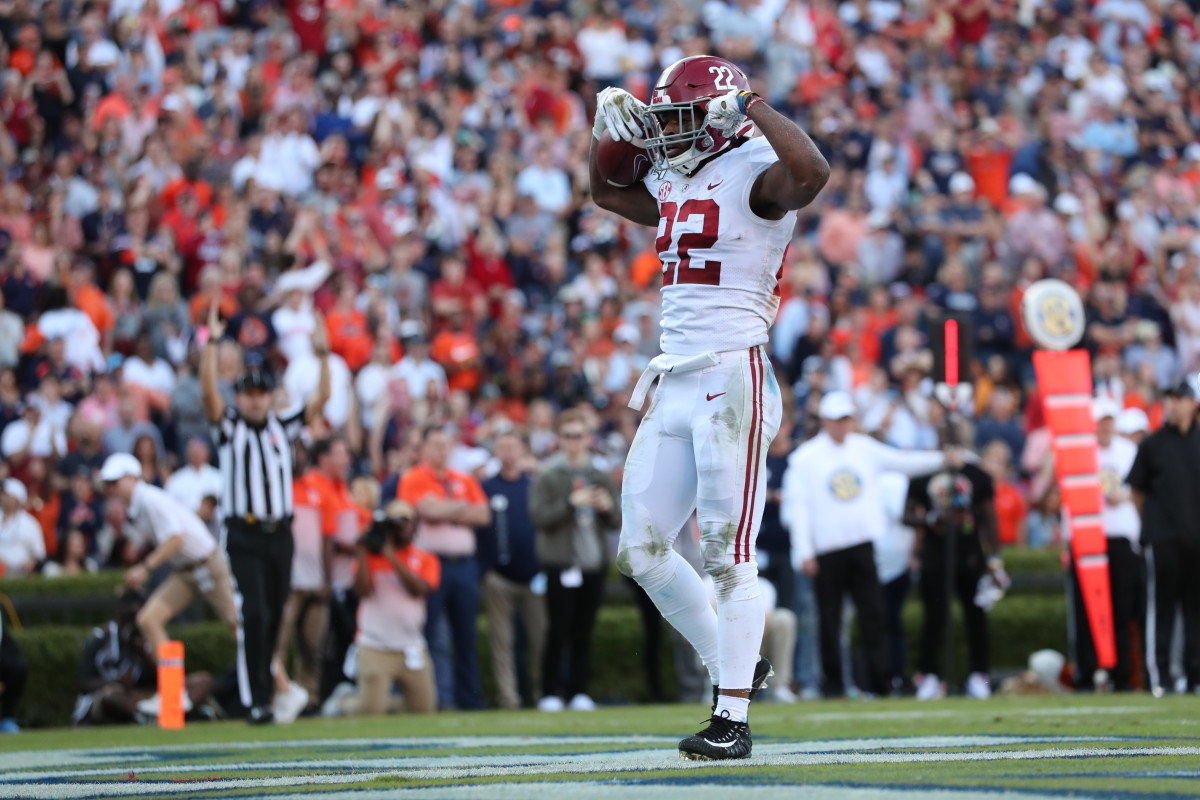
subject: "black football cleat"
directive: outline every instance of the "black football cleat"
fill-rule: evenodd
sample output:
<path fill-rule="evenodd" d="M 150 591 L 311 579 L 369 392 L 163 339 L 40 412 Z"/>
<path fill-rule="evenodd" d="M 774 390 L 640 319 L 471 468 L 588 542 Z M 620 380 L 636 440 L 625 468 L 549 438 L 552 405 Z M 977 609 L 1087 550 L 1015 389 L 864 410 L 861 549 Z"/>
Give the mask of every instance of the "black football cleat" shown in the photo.
<path fill-rule="evenodd" d="M 761 689 L 766 688 L 767 684 L 767 679 L 774 675 L 773 668 L 770 661 L 765 657 L 761 656 L 756 664 L 752 682 L 750 700 L 752 701 Z M 714 686 L 712 696 L 712 710 L 715 715 L 715 713 L 718 702 L 719 687 Z"/>
<path fill-rule="evenodd" d="M 720 716 L 714 714 L 710 719 L 707 728 L 679 742 L 679 754 L 681 759 L 707 761 L 750 758 L 752 748 L 751 732 L 748 723 L 732 721 L 724 711 Z"/>

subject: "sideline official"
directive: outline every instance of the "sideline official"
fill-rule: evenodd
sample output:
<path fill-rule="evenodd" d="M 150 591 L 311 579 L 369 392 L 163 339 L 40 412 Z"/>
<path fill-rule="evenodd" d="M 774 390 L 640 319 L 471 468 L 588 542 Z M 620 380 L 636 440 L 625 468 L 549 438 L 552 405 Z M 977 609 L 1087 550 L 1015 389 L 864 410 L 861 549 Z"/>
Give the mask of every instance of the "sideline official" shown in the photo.
<path fill-rule="evenodd" d="M 220 506 L 225 516 L 225 540 L 237 591 L 241 596 L 242 625 L 238 651 L 238 672 L 241 701 L 250 708 L 249 721 L 258 724 L 273 722 L 271 662 L 289 589 L 294 545 L 291 530 L 293 510 L 293 468 L 291 443 L 305 423 L 319 418 L 330 393 L 327 340 L 324 323 L 319 317 L 312 338 L 313 349 L 321 364 L 318 388 L 305 406 L 278 417 L 272 409 L 273 382 L 269 374 L 254 366 L 243 371 L 235 386 L 235 408 L 227 408 L 217 385 L 217 349 L 224 330 L 215 301 L 210 308 L 207 339 L 200 370 L 203 405 L 218 446 L 223 490 Z"/>
<path fill-rule="evenodd" d="M 1115 435 L 1120 411 L 1113 401 L 1099 398 L 1093 405 L 1097 422 L 1098 456 L 1104 503 L 1101 515 L 1106 539 L 1117 662 L 1109 674 L 1115 691 L 1130 691 L 1132 687 L 1132 626 L 1137 619 L 1139 608 L 1143 605 L 1139 598 L 1142 567 L 1140 540 L 1141 523 L 1126 478 L 1137 455 L 1137 445 L 1122 436 Z M 1093 687 L 1097 663 L 1085 607 L 1077 581 L 1075 585 L 1075 604 L 1076 656 L 1079 667 L 1076 688 L 1082 691 Z M 1140 621 L 1135 630 L 1141 631 Z"/>
<path fill-rule="evenodd" d="M 1200 689 L 1200 583 L 1195 576 L 1200 575 L 1200 498 L 1195 491 L 1200 470 L 1200 426 L 1196 425 L 1197 399 L 1200 394 L 1200 377 L 1192 375 L 1173 388 L 1167 395 L 1166 424 L 1141 443 L 1126 481 L 1133 491 L 1133 501 L 1139 510 L 1148 577 L 1146 627 L 1146 664 L 1153 694 L 1160 697 L 1171 684 L 1168 667 L 1176 610 L 1182 606 L 1184 625 L 1184 667 L 1190 690 Z"/>
<path fill-rule="evenodd" d="M 887 533 L 888 525 L 878 485 L 879 474 L 892 470 L 910 476 L 935 471 L 947 461 L 941 452 L 902 452 L 854 431 L 854 401 L 845 392 L 831 392 L 821 399 L 819 410 L 823 431 L 797 449 L 790 457 L 783 484 L 781 518 L 792 534 L 793 563 L 813 579 L 819 615 L 820 649 L 826 696 L 844 695 L 840 642 L 844 596 L 848 592 L 856 607 L 869 669 L 867 692 L 885 693 L 889 685 L 889 651 L 884 619 L 883 597 L 875 563 L 873 542 Z"/>

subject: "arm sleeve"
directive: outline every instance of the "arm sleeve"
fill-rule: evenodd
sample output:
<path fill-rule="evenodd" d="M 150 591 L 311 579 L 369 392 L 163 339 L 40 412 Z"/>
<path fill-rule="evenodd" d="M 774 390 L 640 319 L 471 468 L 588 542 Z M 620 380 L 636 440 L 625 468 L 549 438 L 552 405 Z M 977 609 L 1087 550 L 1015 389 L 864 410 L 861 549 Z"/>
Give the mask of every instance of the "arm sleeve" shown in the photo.
<path fill-rule="evenodd" d="M 794 568 L 798 570 L 804 561 L 815 556 L 815 548 L 812 539 L 805 473 L 802 465 L 793 455 L 784 474 L 781 490 L 782 495 L 780 507 L 781 521 L 790 533 L 791 559 Z"/>
<path fill-rule="evenodd" d="M 531 520 L 539 533 L 555 527 L 573 518 L 574 510 L 569 501 L 570 489 L 556 493 L 554 474 L 553 470 L 539 474 L 534 480 L 531 488 L 530 509 Z"/>
<path fill-rule="evenodd" d="M 488 504 L 488 498 L 477 478 L 472 475 L 468 474 L 464 476 L 467 490 L 467 500 L 471 505 Z"/>
<path fill-rule="evenodd" d="M 44 536 L 40 526 L 31 516 L 25 516 L 24 521 L 25 525 L 24 536 L 27 541 L 35 560 L 40 563 L 45 560 L 47 556 Z"/>
<path fill-rule="evenodd" d="M 1124 481 L 1132 488 L 1144 492 L 1148 491 L 1150 485 L 1149 460 L 1146 442 L 1143 442 L 1138 448 L 1129 472 Z"/>
<path fill-rule="evenodd" d="M 217 443 L 218 447 L 229 442 L 233 435 L 235 425 L 238 419 L 238 414 L 237 409 L 229 405 L 226 405 L 224 416 L 218 424 L 210 426 L 213 438 Z"/>
<path fill-rule="evenodd" d="M 428 553 L 422 553 L 422 557 L 418 576 L 429 584 L 431 591 L 435 591 L 439 588 L 441 574 L 440 567 L 440 563 L 437 557 Z"/>
<path fill-rule="evenodd" d="M 156 544 L 162 544 L 181 531 L 178 521 L 173 519 L 168 510 L 164 509 L 161 503 L 152 500 L 145 503 L 145 510 Z"/>
<path fill-rule="evenodd" d="M 300 432 L 304 425 L 305 419 L 306 403 L 300 403 L 290 408 L 277 418 L 289 439 L 295 438 Z"/>
<path fill-rule="evenodd" d="M 910 477 L 936 471 L 944 465 L 945 458 L 943 453 L 936 451 L 902 451 L 868 438 L 864 438 L 878 468 L 883 471 L 894 471 Z"/>

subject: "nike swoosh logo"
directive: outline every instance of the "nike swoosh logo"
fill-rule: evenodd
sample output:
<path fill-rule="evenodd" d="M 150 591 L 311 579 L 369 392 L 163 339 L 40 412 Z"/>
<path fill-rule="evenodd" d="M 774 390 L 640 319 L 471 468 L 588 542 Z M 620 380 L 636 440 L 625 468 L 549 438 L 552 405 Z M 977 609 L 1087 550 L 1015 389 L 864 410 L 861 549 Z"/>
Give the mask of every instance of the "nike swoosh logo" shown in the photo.
<path fill-rule="evenodd" d="M 706 400 L 711 401 L 717 398 L 726 394 L 726 392 L 722 392 L 715 394 L 710 394 L 706 395 Z"/>
<path fill-rule="evenodd" d="M 736 739 L 726 743 L 711 741 L 706 742 L 714 747 L 728 748 L 736 744 Z"/>
<path fill-rule="evenodd" d="M 708 190 L 710 191 L 714 189 L 722 183 L 724 181 L 719 181 L 715 183 L 713 183 L 708 185 Z"/>

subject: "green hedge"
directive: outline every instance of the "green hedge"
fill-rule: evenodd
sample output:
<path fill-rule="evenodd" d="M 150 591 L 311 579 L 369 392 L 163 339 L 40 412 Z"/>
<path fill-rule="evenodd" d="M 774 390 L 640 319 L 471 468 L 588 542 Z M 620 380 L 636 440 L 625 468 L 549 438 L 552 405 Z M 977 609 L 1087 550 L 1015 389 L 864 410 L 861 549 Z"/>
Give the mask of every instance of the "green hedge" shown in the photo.
<path fill-rule="evenodd" d="M 18 714 L 22 726 L 67 725 L 74 703 L 81 647 L 92 628 L 79 626 L 43 625 L 15 634 L 29 668 L 29 683 Z M 592 695 L 602 702 L 640 702 L 648 700 L 640 655 L 642 630 L 638 611 L 631 605 L 608 605 L 601 609 L 593 646 Z M 1032 651 L 1047 647 L 1066 652 L 1066 608 L 1062 596 L 1029 595 L 1004 598 L 991 614 L 992 663 L 997 669 L 1022 668 Z M 235 656 L 235 645 L 226 628 L 215 622 L 171 627 L 171 634 L 185 643 L 187 670 L 217 672 L 229 668 Z M 495 698 L 486 632 L 486 618 L 481 614 L 479 626 L 480 663 L 486 697 Z M 920 605 L 913 597 L 905 609 L 904 620 L 911 657 L 916 655 L 921 619 Z M 664 687 L 675 686 L 674 661 L 670 649 L 673 638 L 664 623 L 664 648 L 661 658 Z M 965 675 L 965 640 L 960 632 L 954 636 L 960 656 L 959 676 Z"/>

